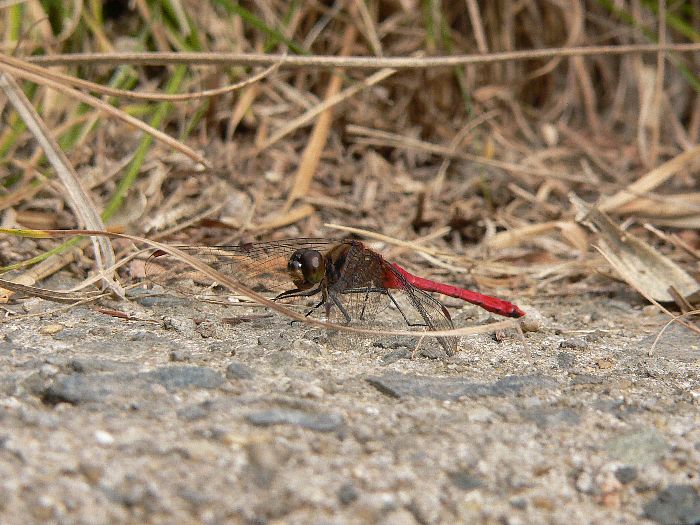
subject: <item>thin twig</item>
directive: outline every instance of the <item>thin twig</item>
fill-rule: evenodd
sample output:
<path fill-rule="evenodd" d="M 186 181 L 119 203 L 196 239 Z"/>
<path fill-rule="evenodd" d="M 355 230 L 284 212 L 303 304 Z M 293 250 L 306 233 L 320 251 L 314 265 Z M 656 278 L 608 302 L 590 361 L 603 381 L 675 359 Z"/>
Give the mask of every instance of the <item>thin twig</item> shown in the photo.
<path fill-rule="evenodd" d="M 399 57 L 395 58 L 351 56 L 347 57 L 327 56 L 291 56 L 264 54 L 220 53 L 157 52 L 149 53 L 77 53 L 27 57 L 28 61 L 44 65 L 108 64 L 157 65 L 183 64 L 204 65 L 269 65 L 280 62 L 280 67 L 302 67 L 380 69 L 386 68 L 399 69 L 421 69 L 524 60 L 532 60 L 560 56 L 616 55 L 638 53 L 657 53 L 661 51 L 684 53 L 700 52 L 700 43 L 659 45 L 654 44 L 608 46 L 589 46 L 566 48 L 554 48 L 496 53 L 485 55 L 462 55 L 431 57 Z"/>

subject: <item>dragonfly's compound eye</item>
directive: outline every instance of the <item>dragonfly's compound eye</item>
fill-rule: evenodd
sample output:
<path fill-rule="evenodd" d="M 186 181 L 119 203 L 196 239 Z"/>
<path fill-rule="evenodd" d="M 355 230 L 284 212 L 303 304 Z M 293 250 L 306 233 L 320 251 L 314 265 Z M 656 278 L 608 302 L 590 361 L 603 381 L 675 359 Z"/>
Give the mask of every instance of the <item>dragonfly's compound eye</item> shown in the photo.
<path fill-rule="evenodd" d="M 323 278 L 325 269 L 323 262 L 323 257 L 318 251 L 309 249 L 302 249 L 294 252 L 287 265 L 288 272 L 296 286 L 300 288 L 309 287 L 314 284 L 320 283 Z"/>
<path fill-rule="evenodd" d="M 320 253 L 315 250 L 306 250 L 301 257 L 302 272 L 307 282 L 316 283 L 320 282 L 323 278 L 324 274 L 323 259 Z"/>

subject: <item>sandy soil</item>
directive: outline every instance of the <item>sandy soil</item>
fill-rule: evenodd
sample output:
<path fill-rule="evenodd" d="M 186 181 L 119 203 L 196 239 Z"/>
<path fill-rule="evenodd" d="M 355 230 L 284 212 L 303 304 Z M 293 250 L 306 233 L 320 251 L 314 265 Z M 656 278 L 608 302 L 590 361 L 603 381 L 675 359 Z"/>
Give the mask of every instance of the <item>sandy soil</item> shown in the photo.
<path fill-rule="evenodd" d="M 36 299 L 6 309 L 43 315 L 14 321 L 10 316 L 0 326 L 0 512 L 2 523 L 287 523 L 291 524 L 584 523 L 700 523 L 700 416 L 698 412 L 700 340 L 676 327 L 665 334 L 653 356 L 647 354 L 665 318 L 644 308 L 635 296 L 548 298 L 523 306 L 542 324 L 521 341 L 513 334 L 464 337 L 455 356 L 445 356 L 436 343 L 426 340 L 413 359 L 405 340 L 358 341 L 296 325 L 277 315 L 234 324 L 221 319 L 264 314 L 263 308 L 210 306 L 167 297 L 112 305 L 138 318 L 129 322 L 83 307 L 48 314 L 57 306 Z M 460 326 L 468 315 L 486 319 L 471 307 L 453 311 Z"/>

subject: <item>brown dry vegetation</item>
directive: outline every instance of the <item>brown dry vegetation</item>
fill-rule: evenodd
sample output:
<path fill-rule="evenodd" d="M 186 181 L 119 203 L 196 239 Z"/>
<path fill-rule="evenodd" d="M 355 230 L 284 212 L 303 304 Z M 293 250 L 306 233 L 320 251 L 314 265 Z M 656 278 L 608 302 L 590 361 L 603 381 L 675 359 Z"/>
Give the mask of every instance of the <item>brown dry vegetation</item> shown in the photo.
<path fill-rule="evenodd" d="M 461 285 L 499 291 L 512 298 L 607 290 L 620 275 L 650 299 L 678 303 L 682 311 L 691 309 L 697 285 L 700 213 L 697 179 L 700 169 L 700 2 L 609 1 L 381 1 L 295 4 L 273 1 L 240 4 L 226 1 L 159 0 L 62 2 L 0 2 L 2 88 L 0 137 L 3 228 L 106 228 L 152 238 L 199 244 L 235 242 L 239 239 L 345 235 L 327 224 L 354 227 L 412 243 L 412 248 L 396 246 L 384 250 L 424 274 L 432 274 Z M 20 85 L 39 118 L 66 154 L 64 175 L 47 162 L 34 134 L 26 130 L 13 97 Z M 92 251 L 80 256 L 54 256 L 13 278 L 30 285 L 69 264 L 74 272 L 94 271 Z M 1 237 L 0 264 L 8 265 L 42 253 L 62 242 Z M 172 145 L 138 131 L 124 116 L 130 114 L 179 141 Z M 612 222 L 596 212 L 580 223 L 587 207 L 572 194 L 608 213 Z M 116 261 L 135 251 L 131 245 L 115 242 Z M 155 95 L 192 93 L 187 100 L 164 101 Z M 144 56 L 144 52 L 180 52 L 176 57 Z M 135 99 L 102 86 L 145 95 Z M 102 245 L 103 260 L 108 267 L 110 247 Z M 133 277 L 120 269 L 121 283 Z M 422 248 L 427 262 L 414 256 Z M 405 57 L 392 63 L 383 57 Z"/>

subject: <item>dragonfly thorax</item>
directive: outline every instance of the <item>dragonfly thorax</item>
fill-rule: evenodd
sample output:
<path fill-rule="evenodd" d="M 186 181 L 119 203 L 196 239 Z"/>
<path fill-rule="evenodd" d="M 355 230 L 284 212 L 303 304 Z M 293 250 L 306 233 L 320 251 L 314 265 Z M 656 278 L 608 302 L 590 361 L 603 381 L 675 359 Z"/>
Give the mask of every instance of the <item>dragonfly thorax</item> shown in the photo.
<path fill-rule="evenodd" d="M 295 251 L 290 258 L 287 265 L 287 270 L 293 282 L 297 288 L 303 290 L 308 289 L 321 282 L 325 276 L 325 270 L 324 257 L 319 251 L 307 248 Z"/>

